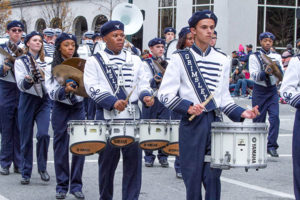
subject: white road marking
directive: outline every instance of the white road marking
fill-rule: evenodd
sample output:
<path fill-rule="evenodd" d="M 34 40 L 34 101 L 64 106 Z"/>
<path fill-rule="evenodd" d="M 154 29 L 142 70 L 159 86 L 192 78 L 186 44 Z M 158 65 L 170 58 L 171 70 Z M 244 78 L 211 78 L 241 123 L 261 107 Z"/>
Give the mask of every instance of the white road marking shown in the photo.
<path fill-rule="evenodd" d="M 9 200 L 9 199 L 5 197 L 0 194 L 0 200 Z"/>
<path fill-rule="evenodd" d="M 242 187 L 249 189 L 250 189 L 266 193 L 276 196 L 283 197 L 281 198 L 295 199 L 294 195 L 278 191 L 269 189 L 267 188 L 262 187 L 250 184 L 235 180 L 224 177 L 221 177 L 221 181 L 229 183 Z"/>
<path fill-rule="evenodd" d="M 249 189 L 250 189 L 266 193 L 276 196 L 277 196 L 290 199 L 295 199 L 294 195 L 282 192 L 281 192 L 258 186 L 246 183 L 232 179 L 230 179 L 225 177 L 221 177 L 221 181 L 224 182 L 232 184 Z M 170 164 L 169 166 L 173 168 L 174 168 L 174 164 L 173 162 L 169 162 Z"/>

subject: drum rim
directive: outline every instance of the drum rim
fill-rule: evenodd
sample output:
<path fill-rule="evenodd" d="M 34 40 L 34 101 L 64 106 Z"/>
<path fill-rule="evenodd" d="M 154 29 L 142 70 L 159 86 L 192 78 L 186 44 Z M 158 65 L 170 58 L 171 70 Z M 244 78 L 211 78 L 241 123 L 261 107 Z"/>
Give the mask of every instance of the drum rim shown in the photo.
<path fill-rule="evenodd" d="M 167 124 L 169 123 L 167 122 L 171 120 L 161 119 L 143 119 L 139 121 L 139 124 L 149 124 L 149 122 L 156 122 L 154 123 L 159 122 L 156 124 Z"/>
<path fill-rule="evenodd" d="M 68 125 L 79 125 L 83 124 L 90 125 L 97 125 L 102 124 L 100 125 L 104 124 L 102 125 L 107 125 L 107 121 L 103 120 L 70 120 L 69 122 L 68 120 Z M 80 123 L 81 124 L 76 124 L 76 123 Z M 94 123 L 95 124 L 90 124 L 90 123 Z"/>
<path fill-rule="evenodd" d="M 118 119 L 114 119 L 110 121 L 106 124 L 110 125 L 119 124 L 124 124 L 124 122 L 129 125 L 136 125 L 136 122 L 138 122 L 138 120 L 132 120 L 134 119 L 130 120 L 124 120 Z"/>
<path fill-rule="evenodd" d="M 245 122 L 212 122 L 211 125 L 212 129 L 213 128 L 217 127 L 215 128 L 227 127 L 231 128 L 232 127 L 241 128 L 239 127 L 244 128 L 254 128 L 252 127 L 257 128 L 266 128 L 269 126 L 266 123 L 262 122 L 263 123 L 259 123 L 255 122 L 257 123 Z"/>

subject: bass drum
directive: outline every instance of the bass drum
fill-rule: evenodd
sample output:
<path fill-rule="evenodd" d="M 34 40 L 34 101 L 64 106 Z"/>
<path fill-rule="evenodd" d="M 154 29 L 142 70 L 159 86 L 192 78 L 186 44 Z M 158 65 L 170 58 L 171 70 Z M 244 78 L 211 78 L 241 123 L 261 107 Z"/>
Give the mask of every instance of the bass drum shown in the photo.
<path fill-rule="evenodd" d="M 167 44 L 165 55 L 166 60 L 169 60 L 174 52 L 177 50 L 176 45 L 177 47 L 178 39 L 175 39 L 171 41 Z"/>

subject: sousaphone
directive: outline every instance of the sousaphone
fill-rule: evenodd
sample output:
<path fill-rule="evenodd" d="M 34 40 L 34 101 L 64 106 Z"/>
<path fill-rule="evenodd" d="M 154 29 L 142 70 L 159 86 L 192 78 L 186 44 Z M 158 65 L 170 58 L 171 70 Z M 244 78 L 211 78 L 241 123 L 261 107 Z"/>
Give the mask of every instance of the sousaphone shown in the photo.
<path fill-rule="evenodd" d="M 116 20 L 121 21 L 124 25 L 124 34 L 127 35 L 131 35 L 139 31 L 142 26 L 143 22 L 143 16 L 139 8 L 133 4 L 125 3 L 121 3 L 114 8 L 112 14 L 112 20 Z"/>

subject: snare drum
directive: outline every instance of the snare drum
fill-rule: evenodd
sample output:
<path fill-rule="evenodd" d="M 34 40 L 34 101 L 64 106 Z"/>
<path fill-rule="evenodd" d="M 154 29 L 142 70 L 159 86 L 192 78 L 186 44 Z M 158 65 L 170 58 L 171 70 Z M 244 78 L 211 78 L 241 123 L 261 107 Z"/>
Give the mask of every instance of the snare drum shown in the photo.
<path fill-rule="evenodd" d="M 106 144 L 106 134 L 107 126 L 105 121 L 98 121 L 78 120 L 73 120 L 68 123 L 68 131 L 70 136 L 70 140 L 69 144 L 70 150 L 73 154 L 80 155 L 91 155 L 95 153 L 99 152 L 105 148 Z"/>
<path fill-rule="evenodd" d="M 254 169 L 265 168 L 267 165 L 267 139 L 268 129 L 266 123 L 244 123 L 214 122 L 211 126 L 212 137 L 211 138 L 211 167 L 216 168 L 227 169 L 239 167 L 243 167 L 247 170 L 250 168 L 256 168 Z"/>
<path fill-rule="evenodd" d="M 155 150 L 160 149 L 168 145 L 169 141 L 169 136 L 170 134 L 168 130 L 168 121 L 166 120 L 156 120 L 152 119 L 154 120 L 141 120 L 139 124 L 140 133 L 139 137 L 140 148 L 148 150 Z"/>
<path fill-rule="evenodd" d="M 132 144 L 134 141 L 135 143 L 135 136 L 136 136 L 138 131 L 137 122 L 133 120 L 112 120 L 109 124 L 110 143 L 115 146 L 118 147 L 123 147 Z"/>
<path fill-rule="evenodd" d="M 162 149 L 164 153 L 169 154 L 167 155 L 179 156 L 179 126 L 180 120 L 172 120 L 168 122 L 168 130 L 170 133 L 170 137 L 169 141 L 170 141 L 168 145 Z"/>

